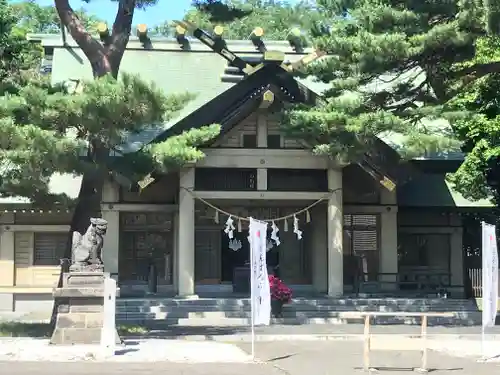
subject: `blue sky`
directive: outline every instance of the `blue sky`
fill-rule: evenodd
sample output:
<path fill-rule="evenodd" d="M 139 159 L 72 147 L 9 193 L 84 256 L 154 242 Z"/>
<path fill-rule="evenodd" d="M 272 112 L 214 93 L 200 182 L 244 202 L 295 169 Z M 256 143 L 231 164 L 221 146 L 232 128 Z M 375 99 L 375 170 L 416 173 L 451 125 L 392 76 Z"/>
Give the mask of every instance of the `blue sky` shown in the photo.
<path fill-rule="evenodd" d="M 157 5 L 150 7 L 145 10 L 136 10 L 134 17 L 134 24 L 144 23 L 150 25 L 155 25 L 161 23 L 166 20 L 170 20 L 182 18 L 186 11 L 190 6 L 192 0 L 159 0 Z M 92 0 L 88 3 L 78 0 L 70 0 L 71 6 L 75 8 L 84 8 L 90 13 L 95 15 L 102 19 L 106 20 L 111 24 L 114 20 L 118 3 L 108 0 Z M 35 1 L 41 5 L 53 5 L 53 0 L 37 0 Z M 15 0 L 10 2 L 16 2 Z"/>

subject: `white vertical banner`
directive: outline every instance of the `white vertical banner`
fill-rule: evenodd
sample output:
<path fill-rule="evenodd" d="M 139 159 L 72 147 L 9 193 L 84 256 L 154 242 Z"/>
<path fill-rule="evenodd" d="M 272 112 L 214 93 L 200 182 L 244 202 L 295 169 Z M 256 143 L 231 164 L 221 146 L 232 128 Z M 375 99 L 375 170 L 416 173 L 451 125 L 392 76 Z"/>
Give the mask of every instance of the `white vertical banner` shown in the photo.
<path fill-rule="evenodd" d="M 498 308 L 498 275 L 499 271 L 498 264 L 498 258 L 496 234 L 495 226 L 484 222 L 482 224 L 482 309 L 482 319 L 483 333 L 485 328 L 494 327 Z"/>
<path fill-rule="evenodd" d="M 267 251 L 266 247 L 267 243 L 267 230 L 268 224 L 254 219 L 250 217 L 249 233 L 251 273 L 251 295 L 252 317 L 252 325 L 270 325 L 271 305 L 270 285 L 268 277 L 266 255 Z"/>

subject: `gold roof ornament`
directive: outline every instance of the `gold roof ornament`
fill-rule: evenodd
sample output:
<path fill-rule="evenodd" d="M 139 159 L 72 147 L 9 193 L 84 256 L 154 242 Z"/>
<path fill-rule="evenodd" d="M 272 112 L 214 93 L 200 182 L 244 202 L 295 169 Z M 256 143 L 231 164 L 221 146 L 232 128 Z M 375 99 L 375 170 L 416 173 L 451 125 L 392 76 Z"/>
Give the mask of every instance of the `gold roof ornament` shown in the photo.
<path fill-rule="evenodd" d="M 221 25 L 216 25 L 214 28 L 213 33 L 216 38 L 222 38 L 222 36 L 224 32 L 224 27 Z"/>
<path fill-rule="evenodd" d="M 302 52 L 304 47 L 302 38 L 304 38 L 300 29 L 296 27 L 293 27 L 289 32 L 287 36 L 287 39 L 291 47 L 297 52 Z"/>
<path fill-rule="evenodd" d="M 188 38 L 186 37 L 187 29 L 178 23 L 175 28 L 175 37 L 178 43 L 181 47 L 183 49 L 189 49 L 190 44 Z"/>
<path fill-rule="evenodd" d="M 273 104 L 275 97 L 274 93 L 270 90 L 269 89 L 265 91 L 262 96 L 262 101 L 259 107 L 259 108 L 263 109 L 267 109 L 268 108 Z"/>
<path fill-rule="evenodd" d="M 148 28 L 146 24 L 139 24 L 138 26 L 137 24 L 136 32 L 140 42 L 142 43 L 143 47 L 147 49 L 151 49 L 152 47 L 151 41 L 148 35 Z"/>
<path fill-rule="evenodd" d="M 264 34 L 264 29 L 261 27 L 255 27 L 249 37 L 252 42 L 252 43 L 256 48 L 258 50 L 261 52 L 265 52 L 266 51 L 266 47 L 262 38 Z"/>
<path fill-rule="evenodd" d="M 99 35 L 100 40 L 104 42 L 105 41 L 109 38 L 110 34 L 109 29 L 106 23 L 102 22 L 101 22 L 97 24 L 97 31 Z"/>
<path fill-rule="evenodd" d="M 258 38 L 262 38 L 264 34 L 264 29 L 261 27 L 257 27 L 252 31 L 252 35 L 253 35 Z"/>

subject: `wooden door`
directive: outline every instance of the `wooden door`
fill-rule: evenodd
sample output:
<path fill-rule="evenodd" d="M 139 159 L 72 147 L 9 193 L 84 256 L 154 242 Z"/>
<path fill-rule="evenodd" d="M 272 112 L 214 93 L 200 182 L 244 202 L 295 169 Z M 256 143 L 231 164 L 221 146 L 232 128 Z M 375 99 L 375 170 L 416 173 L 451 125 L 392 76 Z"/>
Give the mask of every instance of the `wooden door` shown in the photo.
<path fill-rule="evenodd" d="M 215 228 L 211 229 L 195 229 L 195 282 L 202 284 L 220 284 L 220 266 L 221 262 L 220 255 L 220 249 L 221 245 L 220 240 L 221 236 L 221 232 L 219 228 Z"/>

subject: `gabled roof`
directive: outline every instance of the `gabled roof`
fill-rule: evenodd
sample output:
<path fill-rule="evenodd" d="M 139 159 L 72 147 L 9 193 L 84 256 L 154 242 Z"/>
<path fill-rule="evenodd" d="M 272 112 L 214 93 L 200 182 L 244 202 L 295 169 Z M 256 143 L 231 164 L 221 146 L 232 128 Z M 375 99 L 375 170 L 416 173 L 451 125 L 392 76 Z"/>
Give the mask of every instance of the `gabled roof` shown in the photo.
<path fill-rule="evenodd" d="M 153 49 L 145 50 L 136 38 L 132 37 L 121 63 L 121 71 L 138 74 L 146 80 L 153 81 L 168 94 L 187 92 L 193 93 L 197 96 L 167 123 L 153 125 L 139 134 L 131 134 L 122 149 L 124 153 L 136 151 L 146 143 L 161 141 L 192 127 L 203 126 L 212 123 L 221 123 L 223 132 L 228 131 L 235 125 L 258 107 L 263 90 L 271 85 L 274 89 L 284 87 L 298 98 L 319 95 L 329 86 L 310 78 L 303 80 L 295 78 L 276 66 L 267 66 L 244 80 L 236 84 L 222 82 L 219 78 L 227 64 L 224 60 L 198 41 L 191 40 L 191 51 L 182 51 L 176 41 L 164 39 L 152 39 Z M 52 82 L 57 83 L 73 79 L 92 79 L 92 71 L 89 63 L 74 41 L 68 38 L 65 45 L 59 35 L 32 35 L 31 40 L 40 40 L 45 47 L 54 47 L 54 56 L 52 60 Z M 374 172 L 377 176 L 385 172 L 392 178 L 406 181 L 409 173 L 399 167 L 399 159 L 394 149 L 397 145 L 388 146 L 384 139 L 376 142 L 376 147 L 368 158 L 365 170 Z M 297 61 L 312 50 L 306 50 L 302 53 L 295 53 L 286 41 L 266 41 L 269 50 L 285 51 L 285 59 L 291 62 Z M 243 41 L 227 41 L 228 47 L 239 56 L 255 56 L 260 54 L 248 40 Z M 381 163 L 390 162 L 390 168 L 381 168 Z M 290 101 L 292 97 L 282 93 L 284 100 Z"/>
<path fill-rule="evenodd" d="M 149 126 L 142 132 L 138 134 L 130 134 L 122 148 L 124 152 L 136 151 L 140 146 L 150 142 L 157 136 L 182 120 L 236 84 L 222 82 L 220 78 L 227 64 L 224 59 L 197 40 L 190 40 L 190 50 L 183 51 L 175 39 L 167 38 L 152 38 L 152 49 L 145 49 L 136 37 L 131 37 L 120 66 L 120 71 L 132 74 L 140 74 L 144 80 L 153 82 L 167 94 L 172 94 L 188 92 L 196 97 L 165 124 L 157 124 Z M 53 83 L 59 83 L 72 79 L 78 79 L 89 80 L 93 79 L 92 70 L 89 62 L 77 45 L 68 34 L 65 45 L 60 35 L 40 34 L 30 34 L 29 39 L 33 41 L 40 41 L 42 46 L 55 48 L 52 60 L 52 73 L 51 78 Z M 295 52 L 287 41 L 265 41 L 269 50 L 284 52 L 286 61 L 295 62 L 313 50 L 307 48 L 301 53 Z M 257 56 L 261 55 L 249 40 L 227 40 L 228 47 L 239 56 Z M 318 93 L 323 91 L 328 85 L 307 79 L 302 82 L 310 90 Z"/>

